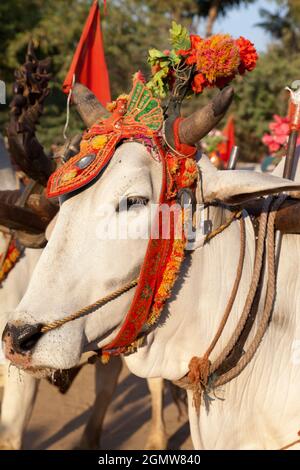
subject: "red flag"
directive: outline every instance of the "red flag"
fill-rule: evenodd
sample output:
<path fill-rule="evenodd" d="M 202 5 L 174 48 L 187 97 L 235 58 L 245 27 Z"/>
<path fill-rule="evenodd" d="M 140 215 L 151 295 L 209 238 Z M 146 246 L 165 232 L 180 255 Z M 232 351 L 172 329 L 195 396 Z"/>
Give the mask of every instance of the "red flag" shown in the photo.
<path fill-rule="evenodd" d="M 219 144 L 218 150 L 220 155 L 220 158 L 226 163 L 228 162 L 231 152 L 232 149 L 235 145 L 235 137 L 234 120 L 232 114 L 228 119 L 225 127 L 222 132 L 223 136 L 225 137 L 225 141 Z"/>
<path fill-rule="evenodd" d="M 67 95 L 72 87 L 73 79 L 75 73 L 75 81 L 87 86 L 96 96 L 104 107 L 111 100 L 110 89 L 108 72 L 105 60 L 100 20 L 100 14 L 98 2 L 99 1 L 95 0 L 92 5 L 79 42 L 76 50 L 68 73 L 63 84 L 63 90 Z"/>

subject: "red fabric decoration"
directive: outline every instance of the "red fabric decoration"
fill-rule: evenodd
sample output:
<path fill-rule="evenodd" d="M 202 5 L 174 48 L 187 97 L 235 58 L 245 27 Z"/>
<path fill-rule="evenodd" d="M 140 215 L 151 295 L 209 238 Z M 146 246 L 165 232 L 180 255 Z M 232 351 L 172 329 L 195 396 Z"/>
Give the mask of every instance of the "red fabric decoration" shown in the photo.
<path fill-rule="evenodd" d="M 95 95 L 104 107 L 111 100 L 110 89 L 108 72 L 105 60 L 100 20 L 100 14 L 98 2 L 99 1 L 95 0 L 92 5 L 79 42 L 76 50 L 68 73 L 63 84 L 63 90 L 67 95 L 72 87 L 73 77 L 75 73 L 75 81 L 81 83 L 89 88 Z"/>
<path fill-rule="evenodd" d="M 232 149 L 235 145 L 235 135 L 234 120 L 233 116 L 229 116 L 228 120 L 224 129 L 222 133 L 223 133 L 224 137 L 226 138 L 225 141 L 220 143 L 218 147 L 218 150 L 220 154 L 220 158 L 226 163 L 228 162 Z"/>

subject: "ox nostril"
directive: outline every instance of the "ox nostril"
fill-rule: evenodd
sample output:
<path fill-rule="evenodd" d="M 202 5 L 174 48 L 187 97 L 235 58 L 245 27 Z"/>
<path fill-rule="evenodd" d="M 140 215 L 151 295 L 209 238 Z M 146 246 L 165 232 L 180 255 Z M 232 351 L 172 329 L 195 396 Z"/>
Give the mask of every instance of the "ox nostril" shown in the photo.
<path fill-rule="evenodd" d="M 3 333 L 3 340 L 6 341 L 9 339 L 11 346 L 11 354 L 15 352 L 21 354 L 23 354 L 29 351 L 35 346 L 42 334 L 41 331 L 43 324 L 34 324 L 32 325 L 28 324 L 17 326 L 12 324 L 8 324 L 5 329 Z"/>

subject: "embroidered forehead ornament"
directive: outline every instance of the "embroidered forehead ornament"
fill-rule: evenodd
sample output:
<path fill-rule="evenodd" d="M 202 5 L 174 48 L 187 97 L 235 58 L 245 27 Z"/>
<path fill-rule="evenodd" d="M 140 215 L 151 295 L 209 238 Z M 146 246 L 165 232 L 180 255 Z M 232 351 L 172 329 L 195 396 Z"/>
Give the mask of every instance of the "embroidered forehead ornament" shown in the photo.
<path fill-rule="evenodd" d="M 136 74 L 133 81 L 133 87 L 129 96 L 121 95 L 111 106 L 111 116 L 96 122 L 84 135 L 80 145 L 80 152 L 52 174 L 48 182 L 47 192 L 48 198 L 57 197 L 69 193 L 84 187 L 92 181 L 100 174 L 110 161 L 119 143 L 125 141 L 136 141 L 141 142 L 153 152 L 158 154 L 158 160 L 167 162 L 168 178 L 168 191 L 170 197 L 174 196 L 175 186 L 179 183 L 180 187 L 189 187 L 193 176 L 192 168 L 195 169 L 194 158 L 196 151 L 194 147 L 189 147 L 187 153 L 189 158 L 183 153 L 180 158 L 176 150 L 170 149 L 162 135 L 164 119 L 162 108 L 158 99 L 154 97 L 143 81 L 140 74 Z M 181 173 L 183 178 L 181 182 L 175 181 Z M 174 128 L 175 132 L 179 122 L 175 122 Z"/>

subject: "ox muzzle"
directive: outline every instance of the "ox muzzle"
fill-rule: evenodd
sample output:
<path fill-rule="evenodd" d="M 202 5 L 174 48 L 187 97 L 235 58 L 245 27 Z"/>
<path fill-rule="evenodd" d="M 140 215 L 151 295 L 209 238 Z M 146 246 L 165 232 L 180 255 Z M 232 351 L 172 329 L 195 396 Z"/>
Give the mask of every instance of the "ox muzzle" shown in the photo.
<path fill-rule="evenodd" d="M 8 323 L 5 328 L 2 336 L 2 340 L 4 344 L 4 349 L 5 357 L 15 365 L 22 368 L 29 368 L 31 365 L 31 357 L 32 351 L 43 333 L 41 334 L 42 324 L 20 324 Z"/>

